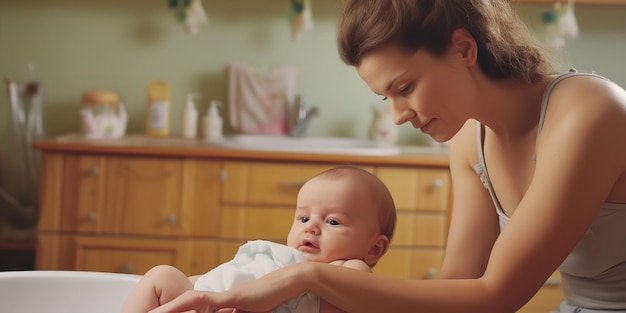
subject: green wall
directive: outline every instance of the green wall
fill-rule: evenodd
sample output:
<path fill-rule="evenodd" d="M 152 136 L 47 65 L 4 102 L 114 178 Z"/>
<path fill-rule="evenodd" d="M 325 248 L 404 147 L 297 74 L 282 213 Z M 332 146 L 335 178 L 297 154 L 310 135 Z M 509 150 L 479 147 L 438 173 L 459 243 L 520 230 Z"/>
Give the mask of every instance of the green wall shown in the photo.
<path fill-rule="evenodd" d="M 342 64 L 336 53 L 335 40 L 339 0 L 313 0 L 314 32 L 306 33 L 300 42 L 291 41 L 288 19 L 289 0 L 203 0 L 210 22 L 203 26 L 195 37 L 187 35 L 164 0 L 0 0 L 0 74 L 22 81 L 27 75 L 27 64 L 34 63 L 45 90 L 45 110 L 44 120 L 48 135 L 55 135 L 79 131 L 78 112 L 81 92 L 90 89 L 109 89 L 117 92 L 125 103 L 129 114 L 128 132 L 143 132 L 147 80 L 164 79 L 171 83 L 173 108 L 172 121 L 174 134 L 178 134 L 179 120 L 186 92 L 200 92 L 204 97 L 198 103 L 202 114 L 211 99 L 227 100 L 226 65 L 232 61 L 240 61 L 262 66 L 274 66 L 282 64 L 297 64 L 302 70 L 301 91 L 309 105 L 319 107 L 320 115 L 311 122 L 309 136 L 344 136 L 365 138 L 371 118 L 371 106 L 381 100 L 373 95 L 352 69 Z M 573 66 L 585 71 L 594 70 L 626 86 L 626 65 L 623 60 L 626 56 L 626 7 L 579 6 L 576 11 L 581 31 L 579 38 L 567 41 L 567 49 L 560 54 L 564 69 Z M 518 10 L 540 37 L 542 31 L 539 15 L 548 5 L 519 5 Z M 423 140 L 419 132 L 406 125 L 400 129 L 400 143 L 414 143 Z M 6 87 L 0 89 L 0 126 L 5 126 L 8 107 Z"/>

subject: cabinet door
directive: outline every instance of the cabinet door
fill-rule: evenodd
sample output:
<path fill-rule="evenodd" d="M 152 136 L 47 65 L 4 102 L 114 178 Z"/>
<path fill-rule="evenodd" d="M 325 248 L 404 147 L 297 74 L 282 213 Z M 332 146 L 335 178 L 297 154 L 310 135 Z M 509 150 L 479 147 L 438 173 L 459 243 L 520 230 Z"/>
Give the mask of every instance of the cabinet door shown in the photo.
<path fill-rule="evenodd" d="M 378 274 L 407 279 L 431 279 L 437 277 L 443 258 L 448 228 L 450 197 L 450 181 L 448 168 L 424 168 L 393 166 L 378 166 L 375 173 L 387 186 L 394 199 L 397 211 L 397 220 L 395 233 L 389 250 L 373 270 Z"/>
<path fill-rule="evenodd" d="M 421 213 L 398 211 L 397 214 L 396 231 L 392 240 L 392 246 L 417 247 L 444 247 L 447 235 L 447 220 L 446 216 L 441 214 Z"/>
<path fill-rule="evenodd" d="M 101 156 L 84 155 L 80 156 L 73 155 L 67 156 L 64 177 L 66 177 L 67 186 L 63 189 L 64 211 L 72 208 L 75 213 L 66 217 L 74 217 L 70 224 L 71 229 L 84 232 L 98 232 L 104 230 L 104 221 L 105 185 L 106 159 Z"/>
<path fill-rule="evenodd" d="M 58 158 L 53 154 L 45 154 L 44 161 L 45 168 L 41 176 L 46 178 L 42 183 L 42 191 L 46 197 L 42 205 L 43 212 L 40 218 L 39 230 L 55 230 L 58 224 L 60 230 L 67 231 L 77 230 L 91 232 L 102 231 L 104 226 L 103 221 L 104 194 L 106 159 L 100 156 L 86 155 L 66 155 Z M 54 174 L 57 180 L 50 180 Z"/>
<path fill-rule="evenodd" d="M 104 228 L 107 232 L 131 234 L 158 234 L 165 235 L 178 234 L 182 232 L 180 217 L 182 212 L 181 199 L 183 160 L 174 158 L 144 158 L 122 157 L 107 157 L 106 199 L 105 212 L 106 216 Z"/>
<path fill-rule="evenodd" d="M 182 210 L 181 222 L 183 226 L 182 228 L 185 234 L 195 237 L 216 237 L 219 235 L 220 223 L 220 213 L 222 181 L 221 181 L 222 163 L 218 161 L 194 159 L 184 159 L 183 168 L 183 177 L 181 206 Z"/>

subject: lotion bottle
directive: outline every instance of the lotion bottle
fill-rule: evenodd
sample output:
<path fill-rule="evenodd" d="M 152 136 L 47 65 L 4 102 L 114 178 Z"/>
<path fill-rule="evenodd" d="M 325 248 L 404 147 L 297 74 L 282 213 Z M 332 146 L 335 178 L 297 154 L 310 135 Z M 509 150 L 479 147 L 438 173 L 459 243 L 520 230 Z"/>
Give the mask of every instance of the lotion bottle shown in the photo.
<path fill-rule="evenodd" d="M 158 81 L 154 80 L 148 82 L 148 101 L 146 111 L 146 134 L 150 136 L 162 137 L 166 137 L 170 135 L 170 89 L 169 84 L 165 81 Z"/>
<path fill-rule="evenodd" d="M 198 114 L 195 104 L 194 99 L 199 98 L 199 94 L 195 93 L 187 93 L 187 99 L 185 107 L 182 114 L 181 124 L 181 128 L 180 132 L 182 137 L 191 139 L 196 138 L 197 134 Z"/>
<path fill-rule="evenodd" d="M 222 138 L 223 134 L 223 121 L 221 116 L 219 115 L 218 106 L 221 106 L 221 102 L 217 100 L 212 100 L 209 108 L 206 115 L 203 120 L 204 132 L 204 138 L 209 141 L 214 141 Z"/>

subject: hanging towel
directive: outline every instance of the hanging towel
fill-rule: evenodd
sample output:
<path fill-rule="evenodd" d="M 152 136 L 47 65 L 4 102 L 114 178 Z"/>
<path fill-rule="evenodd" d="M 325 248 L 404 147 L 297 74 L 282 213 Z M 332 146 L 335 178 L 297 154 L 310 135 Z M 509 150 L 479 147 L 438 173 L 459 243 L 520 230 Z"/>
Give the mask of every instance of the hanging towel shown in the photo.
<path fill-rule="evenodd" d="M 294 100 L 297 93 L 299 74 L 299 68 L 292 66 L 285 66 L 269 69 L 256 69 L 246 64 L 238 63 L 233 63 L 228 66 L 229 88 L 229 108 L 231 125 L 235 131 L 251 134 L 284 135 L 288 133 L 289 127 L 286 116 L 291 104 Z"/>

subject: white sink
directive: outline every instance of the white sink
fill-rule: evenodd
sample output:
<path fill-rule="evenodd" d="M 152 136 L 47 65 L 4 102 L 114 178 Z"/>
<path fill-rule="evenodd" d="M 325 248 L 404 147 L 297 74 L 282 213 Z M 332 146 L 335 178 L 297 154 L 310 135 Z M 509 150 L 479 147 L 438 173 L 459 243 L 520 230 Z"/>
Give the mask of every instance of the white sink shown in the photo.
<path fill-rule="evenodd" d="M 263 135 L 227 135 L 218 140 L 210 142 L 211 144 L 221 146 L 238 149 L 285 152 L 332 154 L 380 155 L 395 155 L 399 153 L 399 148 L 391 145 L 384 145 L 365 140 L 335 137 L 301 138 Z"/>

